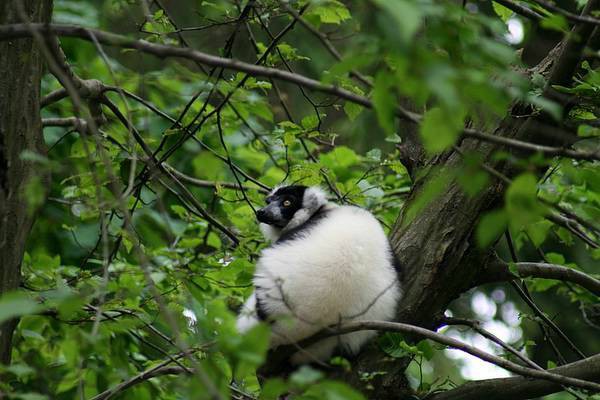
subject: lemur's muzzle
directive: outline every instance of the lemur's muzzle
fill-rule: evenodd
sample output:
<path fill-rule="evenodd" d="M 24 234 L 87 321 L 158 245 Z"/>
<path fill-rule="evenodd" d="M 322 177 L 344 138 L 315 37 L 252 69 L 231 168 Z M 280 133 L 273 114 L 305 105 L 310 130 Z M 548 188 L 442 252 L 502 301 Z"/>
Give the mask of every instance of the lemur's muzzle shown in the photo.
<path fill-rule="evenodd" d="M 278 226 L 282 225 L 282 221 L 281 214 L 279 208 L 275 206 L 270 204 L 256 211 L 256 216 L 258 221 L 266 224 Z"/>

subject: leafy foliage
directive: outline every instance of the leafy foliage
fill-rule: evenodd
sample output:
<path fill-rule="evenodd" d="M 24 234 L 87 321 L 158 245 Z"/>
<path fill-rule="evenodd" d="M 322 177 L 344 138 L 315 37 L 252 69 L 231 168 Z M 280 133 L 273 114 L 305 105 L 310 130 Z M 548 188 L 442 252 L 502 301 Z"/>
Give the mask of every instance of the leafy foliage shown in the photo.
<path fill-rule="evenodd" d="M 113 90 L 104 93 L 137 129 L 143 141 L 177 179 L 151 169 L 148 154 L 126 126 L 107 108 L 97 137 L 54 125 L 43 129 L 49 155 L 25 154 L 53 174 L 50 188 L 31 181 L 24 198 L 34 208 L 48 195 L 29 238 L 23 265 L 23 289 L 0 298 L 0 322 L 20 315 L 11 365 L 4 367 L 0 390 L 17 399 L 54 399 L 91 398 L 170 358 L 197 372 L 193 380 L 185 373 L 158 376 L 119 393 L 119 399 L 209 399 L 216 391 L 221 397 L 274 399 L 288 392 L 296 399 L 362 399 L 363 395 L 307 366 L 285 379 L 273 379 L 260 386 L 255 371 L 265 360 L 270 330 L 264 324 L 241 336 L 235 330 L 235 312 L 251 291 L 253 266 L 264 244 L 253 217 L 267 189 L 283 182 L 325 186 L 336 201 L 369 208 L 388 229 L 394 224 L 410 190 L 415 188 L 410 206 L 403 210 L 403 223 L 409 223 L 455 181 L 472 197 L 486 190 L 492 177 L 477 154 L 466 154 L 458 169 L 434 171 L 436 178 L 421 186 L 421 170 L 413 181 L 399 159 L 397 111 L 403 97 L 425 111 L 418 133 L 429 156 L 442 156 L 460 141 L 465 122 L 488 126 L 505 116 L 509 103 L 524 100 L 534 112 L 546 111 L 560 118 L 561 107 L 541 95 L 539 82 L 530 82 L 514 67 L 521 67 L 514 48 L 505 40 L 506 22 L 515 15 L 499 4 L 474 12 L 447 2 L 420 0 L 345 2 L 334 0 L 289 3 L 297 13 L 302 11 L 309 26 L 339 40 L 345 55 L 341 60 L 332 59 L 300 24 L 273 47 L 275 35 L 294 19 L 278 1 L 260 1 L 239 21 L 250 2 L 192 1 L 168 11 L 153 2 L 148 14 L 130 1 L 83 2 L 55 0 L 54 21 L 124 32 L 151 42 L 194 47 L 214 54 L 254 62 L 264 56 L 264 65 L 301 72 L 370 98 L 375 110 L 272 80 L 201 67 L 187 61 L 156 60 L 136 52 L 100 47 L 73 38 L 61 41 L 76 74 L 86 79 L 95 79 L 120 88 L 144 100 Z M 509 228 L 518 249 L 528 254 L 540 249 L 548 261 L 597 274 L 600 252 L 557 223 L 544 219 L 556 205 L 592 223 L 585 231 L 597 240 L 600 211 L 600 164 L 539 155 L 518 157 L 508 152 L 497 154 L 520 171 L 507 190 L 503 203 L 485 215 L 474 229 L 481 248 L 491 247 Z M 585 99 L 568 113 L 568 121 L 579 123 L 580 149 L 598 148 L 597 109 L 600 75 L 588 62 L 574 87 L 556 89 Z M 451 374 L 444 351 L 422 342 L 413 347 L 400 336 L 389 334 L 379 344 L 389 357 L 410 356 Z M 598 301 L 589 293 L 561 282 L 532 280 L 530 290 L 564 298 L 570 306 Z M 74 106 L 65 99 L 43 109 L 43 118 L 73 117 Z M 542 26 L 563 31 L 569 26 L 563 16 L 545 15 Z M 435 389 L 437 377 L 421 373 L 418 389 Z M 47 75 L 41 84 L 44 95 L 60 87 L 54 77 Z M 353 79 L 360 69 L 372 86 Z M 524 335 L 513 341 L 525 347 Z M 538 180 L 537 170 L 550 171 Z M 525 321 L 522 329 L 534 331 Z"/>

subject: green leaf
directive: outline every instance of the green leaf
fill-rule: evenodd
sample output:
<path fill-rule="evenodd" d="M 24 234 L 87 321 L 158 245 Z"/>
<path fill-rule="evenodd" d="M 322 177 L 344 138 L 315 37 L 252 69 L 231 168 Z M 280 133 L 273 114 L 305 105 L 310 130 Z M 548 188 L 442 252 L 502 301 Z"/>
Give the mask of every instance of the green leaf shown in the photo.
<path fill-rule="evenodd" d="M 564 255 L 558 253 L 552 252 L 548 252 L 550 253 L 547 253 L 545 258 L 547 259 L 549 263 L 551 263 L 561 265 L 565 265 L 566 263 L 566 259 L 565 259 Z"/>
<path fill-rule="evenodd" d="M 547 16 L 540 21 L 540 26 L 546 29 L 559 31 L 560 32 L 567 32 L 569 27 L 568 23 L 565 17 L 559 14 L 552 14 Z"/>
<path fill-rule="evenodd" d="M 13 374 L 20 378 L 21 378 L 35 374 L 35 369 L 28 365 L 23 363 L 14 363 L 10 365 L 5 367 L 1 367 L 2 370 Z"/>
<path fill-rule="evenodd" d="M 304 365 L 292 374 L 290 378 L 290 382 L 299 387 L 305 387 L 318 381 L 323 377 L 323 373 L 310 367 L 311 366 Z"/>
<path fill-rule="evenodd" d="M 417 343 L 417 349 L 422 353 L 426 360 L 431 360 L 435 354 L 435 351 L 433 347 L 429 341 L 425 340 L 421 340 L 421 341 Z"/>
<path fill-rule="evenodd" d="M 328 153 L 323 154 L 319 157 L 323 165 L 331 169 L 345 169 L 358 163 L 359 161 L 359 156 L 351 149 L 345 146 L 336 146 L 335 149 Z"/>
<path fill-rule="evenodd" d="M 572 246 L 574 243 L 574 238 L 571 232 L 568 230 L 562 227 L 556 227 L 555 232 L 564 244 L 568 246 Z"/>
<path fill-rule="evenodd" d="M 380 149 L 376 148 L 374 148 L 366 153 L 366 157 L 370 160 L 374 161 L 379 162 L 381 161 L 381 157 L 382 153 Z"/>
<path fill-rule="evenodd" d="M 541 205 L 537 199 L 537 179 L 533 174 L 527 173 L 516 177 L 507 190 L 505 195 L 506 209 L 509 219 L 509 224 L 511 228 L 517 231 L 532 224 L 540 221 L 546 213 L 546 209 Z"/>
<path fill-rule="evenodd" d="M 509 9 L 502 5 L 494 1 L 492 4 L 495 13 L 501 18 L 503 22 L 507 22 L 510 17 L 512 16 L 513 12 Z"/>
<path fill-rule="evenodd" d="M 379 344 L 383 351 L 390 356 L 395 358 L 399 358 L 408 356 L 413 355 L 422 355 L 422 353 L 417 346 L 412 346 L 406 343 L 402 334 L 396 333 L 389 333 L 389 332 L 382 335 L 379 339 Z"/>
<path fill-rule="evenodd" d="M 48 396 L 42 394 L 31 392 L 27 393 L 21 393 L 17 395 L 16 396 L 17 399 L 24 400 L 49 400 Z"/>
<path fill-rule="evenodd" d="M 36 313 L 42 311 L 45 307 L 22 292 L 11 292 L 0 297 L 0 323 L 13 318 Z"/>
<path fill-rule="evenodd" d="M 333 24 L 339 24 L 344 21 L 351 17 L 350 13 L 344 4 L 339 1 L 335 0 L 327 0 L 320 2 L 320 4 L 309 11 L 308 15 L 317 15 L 322 23 Z"/>
<path fill-rule="evenodd" d="M 530 290 L 537 292 L 542 292 L 547 291 L 547 290 L 560 284 L 560 281 L 556 280 L 544 279 L 538 278 L 530 281 L 528 287 L 529 285 Z"/>
<path fill-rule="evenodd" d="M 457 180 L 466 193 L 471 196 L 475 196 L 487 187 L 489 180 L 489 174 L 481 166 L 484 161 L 480 155 L 476 153 L 465 153 L 463 157 L 464 166 L 460 166 L 460 171 L 457 175 Z"/>
<path fill-rule="evenodd" d="M 422 13 L 418 6 L 413 2 L 402 0 L 376 0 L 375 2 L 380 6 L 382 10 L 392 16 L 397 21 L 397 28 L 401 35 L 400 39 L 404 42 L 408 42 L 416 32 L 421 23 Z"/>
<path fill-rule="evenodd" d="M 298 399 L 309 400 L 350 400 L 365 400 L 364 396 L 347 385 L 341 382 L 329 381 L 323 381 L 311 387 L 302 395 L 298 397 Z"/>
<path fill-rule="evenodd" d="M 394 80 L 392 76 L 384 71 L 380 71 L 376 76 L 372 95 L 372 100 L 380 126 L 384 129 L 387 135 L 393 135 L 395 130 L 394 127 L 394 112 L 396 104 L 395 98 L 391 90 Z"/>
<path fill-rule="evenodd" d="M 429 154 L 433 154 L 438 153 L 447 149 L 455 143 L 463 128 L 463 113 L 450 112 L 442 108 L 434 107 L 426 112 L 420 127 L 420 133 L 423 140 L 424 147 Z"/>
<path fill-rule="evenodd" d="M 489 212 L 483 215 L 477 226 L 476 235 L 478 245 L 482 248 L 486 248 L 497 240 L 507 229 L 508 218 L 506 212 L 502 209 L 498 209 Z"/>
<path fill-rule="evenodd" d="M 508 268 L 511 274 L 517 277 L 521 276 L 520 275 L 517 264 L 514 262 L 509 262 L 508 264 Z"/>
<path fill-rule="evenodd" d="M 386 137 L 385 140 L 387 142 L 398 144 L 402 142 L 402 138 L 396 133 L 393 133 L 393 134 Z"/>
<path fill-rule="evenodd" d="M 562 117 L 562 107 L 558 103 L 543 97 L 539 96 L 529 96 L 528 101 L 533 105 L 543 110 L 552 116 L 556 121 L 560 121 Z"/>
<path fill-rule="evenodd" d="M 432 175 L 431 179 L 427 180 L 425 184 L 415 198 L 406 208 L 402 222 L 403 226 L 410 224 L 419 213 L 420 213 L 446 189 L 450 182 L 452 176 L 446 169 L 441 171 L 432 171 L 430 174 Z"/>
<path fill-rule="evenodd" d="M 354 121 L 363 110 L 365 108 L 355 103 L 348 101 L 347 100 L 344 104 L 344 111 L 348 117 L 351 121 Z"/>
<path fill-rule="evenodd" d="M 254 367 L 258 367 L 264 361 L 268 347 L 270 330 L 269 327 L 263 324 L 258 324 L 244 334 L 242 340 L 235 353 L 235 356 L 240 360 Z"/>
<path fill-rule="evenodd" d="M 286 393 L 288 389 L 288 385 L 280 378 L 276 378 L 274 379 L 269 379 L 263 384 L 259 398 L 261 400 L 278 400 L 282 394 Z"/>
<path fill-rule="evenodd" d="M 25 185 L 23 193 L 23 199 L 27 206 L 28 211 L 32 214 L 44 203 L 46 196 L 46 187 L 42 180 L 40 176 L 34 175 L 30 176 Z"/>
<path fill-rule="evenodd" d="M 316 114 L 312 114 L 305 117 L 301 120 L 301 124 L 304 129 L 308 131 L 316 129 L 319 123 L 319 118 Z M 324 118 L 324 114 L 319 117 Z"/>
<path fill-rule="evenodd" d="M 551 227 L 554 226 L 552 222 L 546 220 L 542 220 L 532 224 L 527 227 L 526 231 L 535 247 L 538 247 L 542 245 L 546 239 Z"/>

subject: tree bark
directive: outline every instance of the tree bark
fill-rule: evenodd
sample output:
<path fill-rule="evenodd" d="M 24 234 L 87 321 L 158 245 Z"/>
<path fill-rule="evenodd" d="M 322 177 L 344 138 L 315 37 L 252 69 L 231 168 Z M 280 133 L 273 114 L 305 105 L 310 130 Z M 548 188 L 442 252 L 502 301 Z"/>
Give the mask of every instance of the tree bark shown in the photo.
<path fill-rule="evenodd" d="M 33 162 L 20 158 L 23 151 L 45 154 L 40 114 L 40 86 L 43 73 L 44 59 L 34 40 L 28 38 L 0 42 L 0 233 L 0 295 L 18 288 L 20 283 L 21 265 L 26 239 L 34 220 L 34 214 L 25 197 L 25 188 L 32 177 L 39 177 L 43 183 L 46 177 Z M 19 6 L 11 1 L 0 1 L 0 24 L 7 24 L 23 22 L 23 16 L 32 22 L 49 22 L 52 8 L 52 0 L 17 0 L 22 4 Z M 0 363 L 9 364 L 11 356 L 11 345 L 13 332 L 18 320 L 12 320 L 0 325 Z"/>

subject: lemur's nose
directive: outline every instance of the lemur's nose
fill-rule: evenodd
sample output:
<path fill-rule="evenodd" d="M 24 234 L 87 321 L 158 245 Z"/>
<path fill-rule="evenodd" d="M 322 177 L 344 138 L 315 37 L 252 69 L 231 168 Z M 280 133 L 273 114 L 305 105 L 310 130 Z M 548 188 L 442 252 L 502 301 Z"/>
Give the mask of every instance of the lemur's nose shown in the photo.
<path fill-rule="evenodd" d="M 265 222 L 266 216 L 267 213 L 263 210 L 265 209 L 260 209 L 256 211 L 256 215 L 257 219 L 261 222 Z"/>

